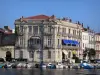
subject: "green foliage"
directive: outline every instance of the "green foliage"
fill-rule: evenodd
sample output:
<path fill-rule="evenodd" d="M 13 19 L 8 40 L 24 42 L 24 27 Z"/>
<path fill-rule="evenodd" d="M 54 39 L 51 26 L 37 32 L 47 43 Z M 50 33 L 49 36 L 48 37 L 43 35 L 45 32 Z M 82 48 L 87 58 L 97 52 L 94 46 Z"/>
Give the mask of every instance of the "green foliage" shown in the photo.
<path fill-rule="evenodd" d="M 89 58 L 90 61 L 91 59 L 91 58 L 95 57 L 96 53 L 96 51 L 95 50 L 91 48 L 90 50 L 90 48 L 86 48 L 84 52 L 83 53 L 83 58 L 86 58 L 87 55 Z"/>
<path fill-rule="evenodd" d="M 15 27 L 15 35 L 19 35 L 18 34 L 19 27 Z"/>
<path fill-rule="evenodd" d="M 80 60 L 74 53 L 72 59 L 75 59 L 75 63 L 80 63 Z"/>

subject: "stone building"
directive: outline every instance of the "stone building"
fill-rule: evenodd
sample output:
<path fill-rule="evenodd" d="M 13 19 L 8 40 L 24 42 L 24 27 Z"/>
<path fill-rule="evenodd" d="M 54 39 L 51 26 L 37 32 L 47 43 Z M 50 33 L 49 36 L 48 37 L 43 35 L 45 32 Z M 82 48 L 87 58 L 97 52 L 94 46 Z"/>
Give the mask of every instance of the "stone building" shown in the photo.
<path fill-rule="evenodd" d="M 82 24 L 78 23 L 80 22 L 74 23 L 73 24 L 71 19 L 64 18 L 62 19 L 57 19 L 54 15 L 50 16 L 42 15 L 36 15 L 38 16 L 24 17 L 23 16 L 19 19 L 16 19 L 15 22 L 15 30 L 18 36 L 16 43 L 15 52 L 15 58 L 25 58 L 29 60 L 30 61 L 34 61 L 39 62 L 40 60 L 40 45 L 41 41 L 40 40 L 41 34 L 40 29 L 41 31 L 41 26 L 43 26 L 43 28 L 42 30 L 44 31 L 43 36 L 44 40 L 42 41 L 44 42 L 43 47 L 43 61 L 46 62 L 62 62 L 63 60 L 66 61 L 69 59 L 72 59 L 74 53 L 78 58 L 80 56 L 81 48 L 81 42 L 82 28 Z"/>
<path fill-rule="evenodd" d="M 95 49 L 95 32 L 94 34 L 93 29 L 92 31 L 89 27 L 85 28 L 83 26 L 82 33 L 82 52 L 81 50 L 82 54 L 83 55 L 83 52 L 87 49 L 92 49 L 90 48 Z M 82 56 L 81 55 L 81 59 L 83 59 L 83 56 Z M 87 58 L 88 60 L 88 57 Z"/>
<path fill-rule="evenodd" d="M 7 27 L 9 26 L 4 26 L 4 28 L 0 28 L 0 58 L 2 58 L 6 61 L 11 61 L 12 58 L 14 58 L 14 51 L 15 39 L 16 37 L 14 33 L 12 33 L 12 30 Z"/>
<path fill-rule="evenodd" d="M 95 45 L 96 55 L 96 59 L 100 59 L 100 33 L 96 33 L 95 36 Z"/>

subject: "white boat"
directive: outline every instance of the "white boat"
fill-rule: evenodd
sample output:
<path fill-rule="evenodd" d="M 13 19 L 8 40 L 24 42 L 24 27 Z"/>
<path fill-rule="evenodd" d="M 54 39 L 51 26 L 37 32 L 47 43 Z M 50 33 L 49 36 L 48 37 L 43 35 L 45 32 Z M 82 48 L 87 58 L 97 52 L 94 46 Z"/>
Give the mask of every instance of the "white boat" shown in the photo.
<path fill-rule="evenodd" d="M 7 63 L 7 68 L 12 68 L 12 63 Z"/>
<path fill-rule="evenodd" d="M 42 66 L 43 69 L 46 69 L 47 66 L 44 64 Z"/>
<path fill-rule="evenodd" d="M 22 68 L 26 68 L 27 66 L 26 62 L 25 64 L 24 62 L 22 65 Z"/>
<path fill-rule="evenodd" d="M 56 69 L 56 65 L 55 65 L 51 63 L 50 62 L 47 66 L 47 68 L 52 69 Z"/>
<path fill-rule="evenodd" d="M 33 68 L 34 67 L 32 63 L 28 63 L 27 66 L 27 68 Z"/>
<path fill-rule="evenodd" d="M 56 66 L 57 69 L 63 69 L 64 67 L 65 66 L 61 63 L 58 63 Z"/>
<path fill-rule="evenodd" d="M 24 64 L 20 63 L 17 65 L 17 68 L 22 68 L 22 65 Z"/>

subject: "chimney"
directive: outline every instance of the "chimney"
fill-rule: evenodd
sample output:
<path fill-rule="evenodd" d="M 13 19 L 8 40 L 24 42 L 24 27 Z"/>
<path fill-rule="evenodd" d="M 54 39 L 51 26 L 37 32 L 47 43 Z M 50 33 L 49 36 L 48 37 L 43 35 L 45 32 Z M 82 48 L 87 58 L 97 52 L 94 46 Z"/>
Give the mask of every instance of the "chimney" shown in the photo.
<path fill-rule="evenodd" d="M 9 29 L 8 26 L 4 26 L 4 29 L 8 30 Z"/>
<path fill-rule="evenodd" d="M 69 22 L 72 22 L 72 19 L 69 19 Z"/>
<path fill-rule="evenodd" d="M 66 20 L 64 16 L 63 18 L 61 19 L 65 21 Z"/>
<path fill-rule="evenodd" d="M 81 24 L 82 26 L 83 28 L 83 23 Z"/>
<path fill-rule="evenodd" d="M 55 19 L 56 18 L 54 14 L 53 16 L 52 14 L 51 19 Z"/>
<path fill-rule="evenodd" d="M 88 31 L 90 29 L 88 25 L 87 27 Z"/>
<path fill-rule="evenodd" d="M 23 16 L 20 18 L 25 18 Z"/>

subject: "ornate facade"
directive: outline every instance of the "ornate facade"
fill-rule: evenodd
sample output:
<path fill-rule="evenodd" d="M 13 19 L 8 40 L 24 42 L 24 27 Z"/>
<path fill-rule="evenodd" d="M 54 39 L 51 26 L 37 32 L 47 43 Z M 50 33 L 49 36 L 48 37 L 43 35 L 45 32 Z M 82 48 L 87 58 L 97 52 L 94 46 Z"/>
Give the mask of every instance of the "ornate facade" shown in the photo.
<path fill-rule="evenodd" d="M 73 23 L 72 24 L 71 19 L 57 19 L 54 15 L 50 16 L 42 15 L 38 15 L 36 16 L 28 17 L 26 18 L 22 17 L 19 19 L 15 20 L 15 30 L 17 33 L 18 37 L 16 42 L 15 51 L 15 57 L 18 58 L 25 58 L 29 60 L 30 61 L 34 61 L 39 62 L 40 60 L 40 55 L 41 47 L 40 49 L 41 41 L 40 39 L 41 35 L 41 30 L 44 32 L 42 34 L 43 38 L 43 61 L 46 62 L 58 62 L 67 61 L 67 59 L 72 59 L 74 53 L 78 58 L 80 56 L 81 48 L 81 40 L 82 30 L 82 26 L 79 22 L 77 23 Z M 42 30 L 41 27 L 41 26 L 43 26 Z"/>

